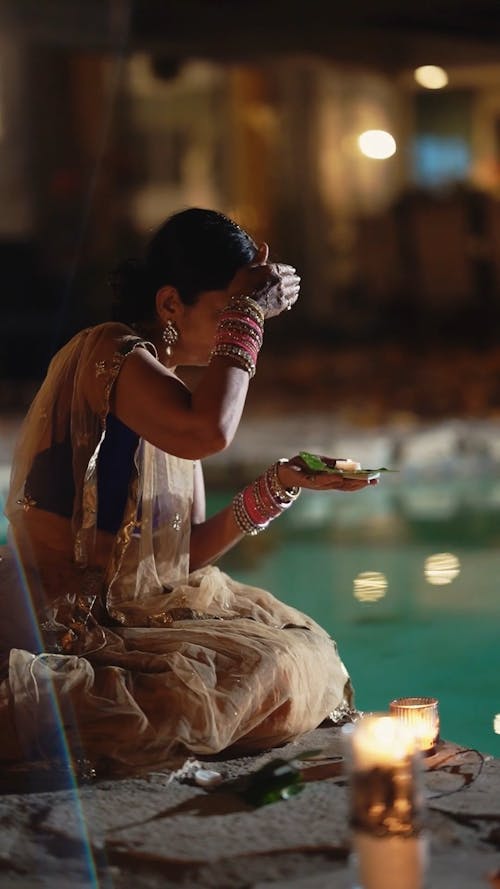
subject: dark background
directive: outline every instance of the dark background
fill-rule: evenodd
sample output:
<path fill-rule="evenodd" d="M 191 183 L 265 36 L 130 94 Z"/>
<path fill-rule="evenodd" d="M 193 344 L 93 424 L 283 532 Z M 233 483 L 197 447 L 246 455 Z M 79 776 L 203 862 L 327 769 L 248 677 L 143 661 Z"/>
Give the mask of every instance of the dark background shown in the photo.
<path fill-rule="evenodd" d="M 4 0 L 0 7 L 0 263 L 2 275 L 2 323 L 0 331 L 0 402 L 5 410 L 23 408 L 56 349 L 79 327 L 109 318 L 108 272 L 120 258 L 137 252 L 156 225 L 171 212 L 193 204 L 220 208 L 271 245 L 273 256 L 292 262 L 303 274 L 303 297 L 297 309 L 281 322 L 269 325 L 267 350 L 255 391 L 293 405 L 297 397 L 314 405 L 357 394 L 364 411 L 406 410 L 436 416 L 459 413 L 487 416 L 500 411 L 500 8 L 497 2 L 391 2 L 310 3 L 225 0 L 145 0 L 134 2 L 90 0 Z M 361 131 L 372 128 L 389 130 L 396 137 L 397 153 L 386 161 L 362 158 L 354 140 Z M 445 67 L 450 80 L 443 90 L 423 89 L 414 82 L 413 69 L 426 63 Z"/>

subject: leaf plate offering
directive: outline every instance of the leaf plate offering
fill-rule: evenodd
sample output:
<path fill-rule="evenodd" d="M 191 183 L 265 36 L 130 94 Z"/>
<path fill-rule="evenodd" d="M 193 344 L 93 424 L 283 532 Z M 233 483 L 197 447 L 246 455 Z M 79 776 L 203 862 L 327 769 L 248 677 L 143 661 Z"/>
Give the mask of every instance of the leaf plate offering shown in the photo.
<path fill-rule="evenodd" d="M 299 456 L 308 469 L 314 472 L 326 472 L 330 474 L 336 474 L 348 479 L 361 480 L 369 480 L 378 478 L 382 472 L 395 472 L 398 470 L 392 470 L 385 467 L 381 467 L 376 469 L 342 469 L 328 464 L 322 457 L 305 451 L 300 451 Z"/>

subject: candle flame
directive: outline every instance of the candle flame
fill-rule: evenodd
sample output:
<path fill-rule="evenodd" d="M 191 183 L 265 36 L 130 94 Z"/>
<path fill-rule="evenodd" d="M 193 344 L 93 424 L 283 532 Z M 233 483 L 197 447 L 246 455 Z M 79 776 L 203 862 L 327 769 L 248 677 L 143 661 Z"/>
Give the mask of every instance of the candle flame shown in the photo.
<path fill-rule="evenodd" d="M 402 722 L 391 715 L 368 715 L 362 718 L 356 723 L 353 735 L 353 748 L 354 758 L 362 769 L 376 766 L 394 764 L 402 761 L 415 752 L 415 740 L 412 734 Z"/>

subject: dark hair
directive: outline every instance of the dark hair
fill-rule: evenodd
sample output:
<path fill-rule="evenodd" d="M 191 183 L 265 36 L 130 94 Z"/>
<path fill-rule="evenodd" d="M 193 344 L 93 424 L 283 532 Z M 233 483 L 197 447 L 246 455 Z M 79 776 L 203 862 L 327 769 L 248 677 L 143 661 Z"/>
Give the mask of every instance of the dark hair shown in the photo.
<path fill-rule="evenodd" d="M 256 243 L 234 222 L 223 214 L 213 210 L 190 208 L 170 216 L 155 233 L 146 249 L 144 258 L 140 260 L 127 260 L 119 265 L 110 276 L 110 283 L 113 290 L 113 319 L 129 323 L 154 319 L 155 313 L 155 295 L 162 286 L 170 285 L 176 288 L 183 302 L 189 305 L 195 304 L 201 291 L 223 289 L 228 286 L 238 269 L 252 261 L 257 251 Z"/>

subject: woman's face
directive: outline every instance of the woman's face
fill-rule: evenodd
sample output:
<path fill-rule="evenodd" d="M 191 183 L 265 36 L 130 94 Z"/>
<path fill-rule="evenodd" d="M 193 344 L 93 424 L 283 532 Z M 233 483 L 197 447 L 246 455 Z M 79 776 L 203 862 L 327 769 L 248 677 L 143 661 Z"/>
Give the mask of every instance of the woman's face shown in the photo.
<path fill-rule="evenodd" d="M 208 365 L 211 353 L 214 346 L 217 327 L 220 315 L 228 302 L 228 291 L 224 290 L 201 291 L 195 304 L 190 306 L 182 304 L 176 322 L 179 332 L 179 339 L 173 350 L 173 358 L 176 364 L 192 366 Z"/>

